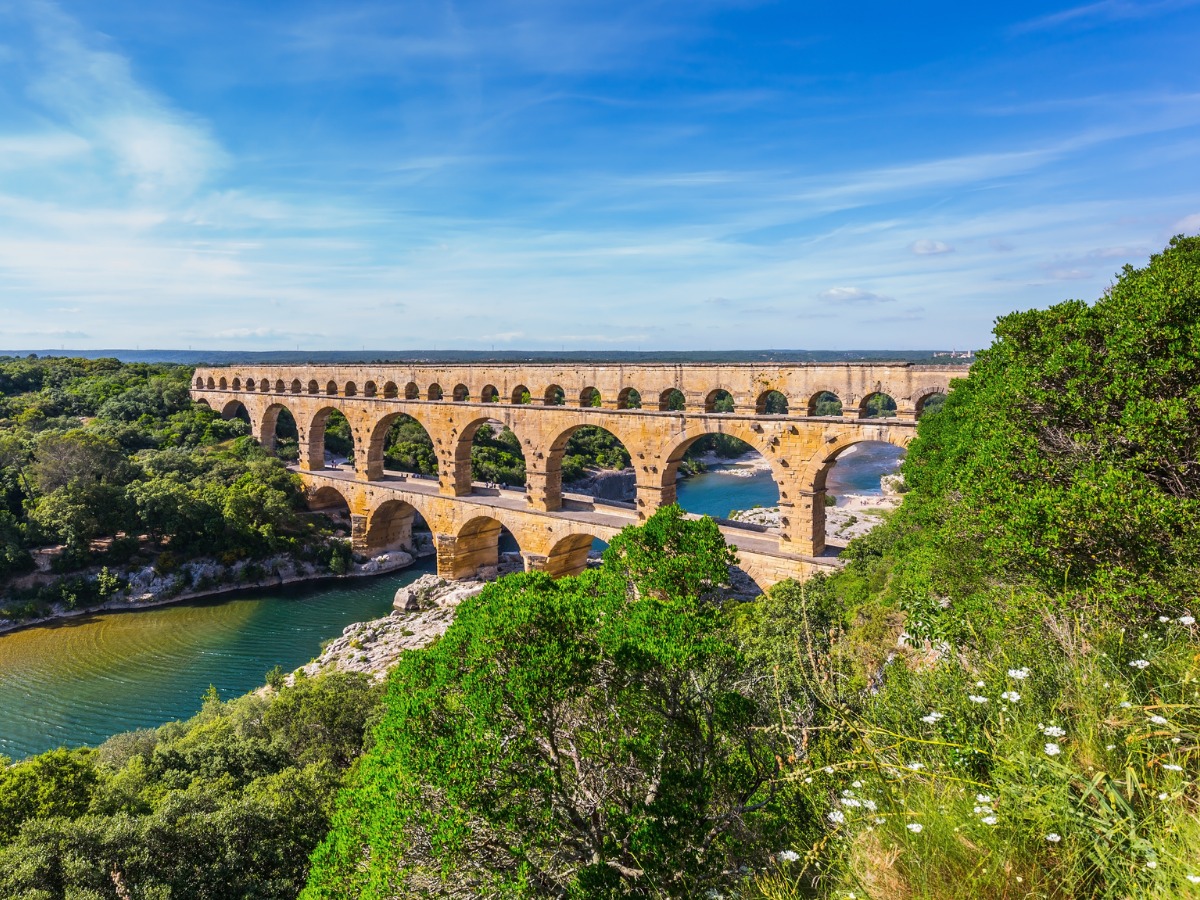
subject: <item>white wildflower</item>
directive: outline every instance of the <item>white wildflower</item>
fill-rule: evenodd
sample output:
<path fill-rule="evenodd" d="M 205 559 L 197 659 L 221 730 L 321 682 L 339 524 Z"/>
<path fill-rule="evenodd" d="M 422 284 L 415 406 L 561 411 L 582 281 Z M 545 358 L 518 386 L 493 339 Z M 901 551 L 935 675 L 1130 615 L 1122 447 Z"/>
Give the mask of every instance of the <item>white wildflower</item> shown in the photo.
<path fill-rule="evenodd" d="M 812 784 L 813 780 L 814 779 L 810 776 L 806 777 L 805 776 L 804 783 L 807 784 Z"/>
<path fill-rule="evenodd" d="M 914 834 L 919 833 L 923 830 L 923 826 L 919 823 L 910 823 L 906 825 L 907 829 Z"/>
<path fill-rule="evenodd" d="M 1167 793 L 1163 792 L 1157 795 L 1157 799 L 1161 801 L 1167 800 L 1169 796 Z"/>
<path fill-rule="evenodd" d="M 777 858 L 785 862 L 795 862 L 800 858 L 797 852 L 790 850 L 784 850 L 777 853 Z"/>
<path fill-rule="evenodd" d="M 1191 883 L 1196 884 L 1200 884 L 1200 875 L 1193 874 L 1189 874 L 1185 876 L 1187 880 Z"/>
<path fill-rule="evenodd" d="M 1157 862 L 1154 860 L 1148 860 L 1146 863 L 1146 868 L 1151 869 L 1155 869 L 1157 866 Z"/>
<path fill-rule="evenodd" d="M 985 682 L 981 680 L 975 683 L 975 687 L 981 688 L 985 687 Z"/>
<path fill-rule="evenodd" d="M 1022 696 L 1016 691 L 1006 691 L 1001 694 L 1001 698 L 1006 701 L 1012 703 L 1018 703 Z"/>
<path fill-rule="evenodd" d="M 1106 745 L 1105 749 L 1108 751 L 1112 751 L 1112 750 L 1116 749 L 1116 745 L 1112 744 L 1108 744 L 1110 745 Z"/>
<path fill-rule="evenodd" d="M 861 789 L 863 786 L 862 782 L 857 780 L 852 783 L 851 787 L 855 789 Z"/>
<path fill-rule="evenodd" d="M 844 807 L 857 808 L 863 804 L 858 799 L 846 797 L 848 798 L 843 798 L 841 802 Z"/>
<path fill-rule="evenodd" d="M 928 724 L 934 724 L 945 716 L 938 712 L 934 711 L 925 716 L 922 717 L 922 721 Z"/>
<path fill-rule="evenodd" d="M 827 774 L 833 774 L 834 770 L 832 766 L 828 766 L 824 768 L 824 772 Z"/>
<path fill-rule="evenodd" d="M 1061 836 L 1053 832 L 1046 835 L 1045 838 L 1048 842 L 1057 843 L 1061 841 Z"/>
<path fill-rule="evenodd" d="M 1024 680 L 1030 675 L 1028 668 L 1020 668 L 1018 669 L 1009 669 L 1007 673 L 1009 677 L 1018 680 Z"/>
<path fill-rule="evenodd" d="M 1174 764 L 1163 764 L 1162 768 L 1167 771 L 1178 772 L 1182 771 L 1182 767 L 1178 765 Z"/>
<path fill-rule="evenodd" d="M 876 803 L 872 800 L 868 799 L 865 799 L 861 801 L 864 808 L 872 812 L 876 811 L 877 807 Z"/>
<path fill-rule="evenodd" d="M 1132 703 L 1128 701 L 1124 701 L 1119 704 L 1119 708 L 1126 709 L 1132 707 Z"/>
<path fill-rule="evenodd" d="M 1172 737 L 1171 740 L 1172 743 L 1177 744 L 1181 743 L 1182 739 L 1178 737 Z"/>
<path fill-rule="evenodd" d="M 884 824 L 886 820 L 884 816 L 876 816 L 874 820 L 876 824 Z"/>
<path fill-rule="evenodd" d="M 968 699 L 972 702 L 978 704 L 985 704 L 989 702 L 989 698 L 983 696 L 973 695 L 968 695 Z"/>
<path fill-rule="evenodd" d="M 1142 659 L 1137 659 L 1129 662 L 1129 666 L 1142 670 L 1146 668 L 1150 665 L 1149 661 Z"/>
<path fill-rule="evenodd" d="M 1164 615 L 1160 615 L 1157 620 L 1161 623 L 1166 623 L 1171 621 L 1170 617 Z"/>
<path fill-rule="evenodd" d="M 918 771 L 925 768 L 924 764 L 915 761 L 908 764 L 907 768 L 913 771 Z"/>
<path fill-rule="evenodd" d="M 1154 724 L 1159 725 L 1164 725 L 1168 724 L 1168 720 L 1160 715 L 1153 715 L 1149 717 L 1149 721 Z"/>
<path fill-rule="evenodd" d="M 1190 626 L 1194 624 L 1196 620 L 1193 616 L 1189 615 L 1185 615 L 1180 617 L 1178 621 L 1182 624 L 1186 626 Z"/>
<path fill-rule="evenodd" d="M 1044 751 L 1048 756 L 1057 756 L 1061 751 L 1059 745 L 1056 743 L 1051 742 L 1045 744 Z"/>
<path fill-rule="evenodd" d="M 1057 726 L 1051 725 L 1049 726 L 1041 726 L 1041 730 L 1044 736 L 1055 738 L 1060 738 L 1066 735 L 1065 730 Z"/>
<path fill-rule="evenodd" d="M 987 794 L 976 794 L 976 801 L 980 803 L 991 803 L 993 798 Z"/>
<path fill-rule="evenodd" d="M 829 813 L 827 817 L 832 823 L 837 824 L 845 823 L 845 814 L 839 810 L 834 810 Z"/>
<path fill-rule="evenodd" d="M 998 820 L 996 816 L 992 815 L 982 817 L 981 822 L 987 825 L 992 826 L 996 825 Z"/>

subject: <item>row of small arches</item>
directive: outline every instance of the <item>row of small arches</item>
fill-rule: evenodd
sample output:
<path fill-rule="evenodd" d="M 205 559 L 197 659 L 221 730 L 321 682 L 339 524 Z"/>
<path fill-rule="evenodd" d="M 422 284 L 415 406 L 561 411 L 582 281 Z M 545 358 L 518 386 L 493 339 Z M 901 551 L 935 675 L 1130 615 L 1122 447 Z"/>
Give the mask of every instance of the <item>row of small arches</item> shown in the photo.
<path fill-rule="evenodd" d="M 356 382 L 350 381 L 341 386 L 332 379 L 322 384 L 313 378 L 304 385 L 299 378 L 291 381 L 248 378 L 245 382 L 236 377 L 231 380 L 197 377 L 195 385 L 197 389 L 300 394 L 391 399 L 468 402 L 473 399 L 466 384 L 456 384 L 448 396 L 440 384 L 434 382 L 423 389 L 413 381 L 401 388 L 394 382 L 388 381 L 381 387 L 374 381 L 365 382 L 360 390 Z M 506 397 L 493 385 L 487 384 L 480 393 L 479 400 L 484 403 L 509 403 L 516 405 L 532 403 L 536 395 L 525 385 L 516 386 Z M 842 401 L 831 391 L 820 391 L 808 399 L 804 413 L 809 416 L 839 416 L 843 414 Z M 859 406 L 859 417 L 884 417 L 895 414 L 896 404 L 889 395 L 877 392 L 864 397 Z M 789 399 L 777 389 L 761 392 L 755 403 L 755 413 L 761 415 L 787 415 L 790 411 Z M 734 399 L 728 391 L 719 388 L 709 392 L 703 401 L 706 413 L 734 413 Z M 675 387 L 660 392 L 654 407 L 661 411 L 682 411 L 685 407 L 685 395 Z M 641 393 L 634 388 L 628 387 L 618 392 L 616 409 L 646 409 Z M 561 386 L 552 384 L 538 397 L 543 405 L 566 405 L 567 395 Z M 577 405 L 582 408 L 601 406 L 601 395 L 597 389 L 589 386 L 579 392 Z M 936 391 L 918 398 L 914 409 L 918 416 L 931 401 L 942 397 L 941 391 Z"/>

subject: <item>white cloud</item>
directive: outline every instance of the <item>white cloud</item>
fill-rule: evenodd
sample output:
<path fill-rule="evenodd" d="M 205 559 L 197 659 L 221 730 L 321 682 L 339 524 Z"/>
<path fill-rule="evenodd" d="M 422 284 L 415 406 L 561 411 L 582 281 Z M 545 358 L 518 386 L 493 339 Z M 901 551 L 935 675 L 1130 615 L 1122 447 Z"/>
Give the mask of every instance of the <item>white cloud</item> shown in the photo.
<path fill-rule="evenodd" d="M 953 252 L 955 248 L 945 243 L 940 241 L 928 239 L 923 239 L 913 242 L 910 248 L 913 253 L 917 255 L 939 255 Z"/>
<path fill-rule="evenodd" d="M 1200 231 L 1200 212 L 1183 218 L 1176 222 L 1173 228 L 1174 233 L 1182 233 L 1193 234 Z"/>
<path fill-rule="evenodd" d="M 863 290 L 856 287 L 835 287 L 824 291 L 819 295 L 822 300 L 837 304 L 849 305 L 887 303 L 894 302 L 895 298 Z"/>

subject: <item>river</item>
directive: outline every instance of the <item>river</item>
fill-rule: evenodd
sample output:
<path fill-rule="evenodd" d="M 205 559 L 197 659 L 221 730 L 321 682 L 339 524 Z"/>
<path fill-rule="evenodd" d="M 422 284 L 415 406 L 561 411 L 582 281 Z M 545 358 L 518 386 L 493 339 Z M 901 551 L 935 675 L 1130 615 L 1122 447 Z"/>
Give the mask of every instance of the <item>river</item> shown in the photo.
<path fill-rule="evenodd" d="M 94 615 L 0 635 L 0 755 L 19 758 L 61 745 L 97 744 L 113 734 L 187 717 L 198 711 L 201 697 L 211 683 L 224 699 L 243 694 L 263 684 L 265 672 L 278 665 L 289 671 L 318 655 L 322 642 L 339 634 L 346 625 L 387 615 L 397 588 L 434 569 L 431 558 L 414 567 L 388 576 L 248 592 L 231 599 L 188 602 L 149 610 Z M 724 517 L 731 509 L 774 505 L 779 498 L 775 485 L 766 471 L 744 479 L 717 470 L 680 482 L 679 503 L 690 511 Z M 827 482 L 830 492 L 879 492 L 879 477 L 894 469 L 899 451 L 889 445 L 867 444 L 835 465 Z"/>

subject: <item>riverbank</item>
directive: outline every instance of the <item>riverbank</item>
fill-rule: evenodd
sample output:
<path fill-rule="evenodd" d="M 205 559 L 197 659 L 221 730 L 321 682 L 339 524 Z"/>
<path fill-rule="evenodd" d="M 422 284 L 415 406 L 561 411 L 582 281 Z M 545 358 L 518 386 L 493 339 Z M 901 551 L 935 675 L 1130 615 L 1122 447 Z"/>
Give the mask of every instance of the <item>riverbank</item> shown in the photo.
<path fill-rule="evenodd" d="M 281 555 L 261 560 L 241 560 L 226 566 L 214 558 L 202 558 L 182 563 L 169 573 L 158 572 L 152 564 L 127 572 L 113 574 L 127 582 L 126 586 L 110 599 L 102 603 L 71 609 L 59 604 L 51 607 L 51 614 L 25 619 L 0 619 L 0 634 L 91 615 L 114 612 L 134 612 L 188 601 L 236 594 L 246 591 L 300 584 L 316 584 L 388 573 L 409 567 L 416 561 L 411 554 L 397 549 L 368 558 L 362 562 L 351 562 L 345 573 L 335 573 L 323 566 Z"/>
<path fill-rule="evenodd" d="M 852 493 L 839 496 L 837 505 L 825 508 L 826 537 L 839 543 L 863 536 L 883 521 L 887 514 L 900 504 L 901 498 L 897 495 Z M 780 507 L 774 506 L 733 511 L 729 518 L 734 521 L 757 525 L 776 530 L 780 528 Z"/>

